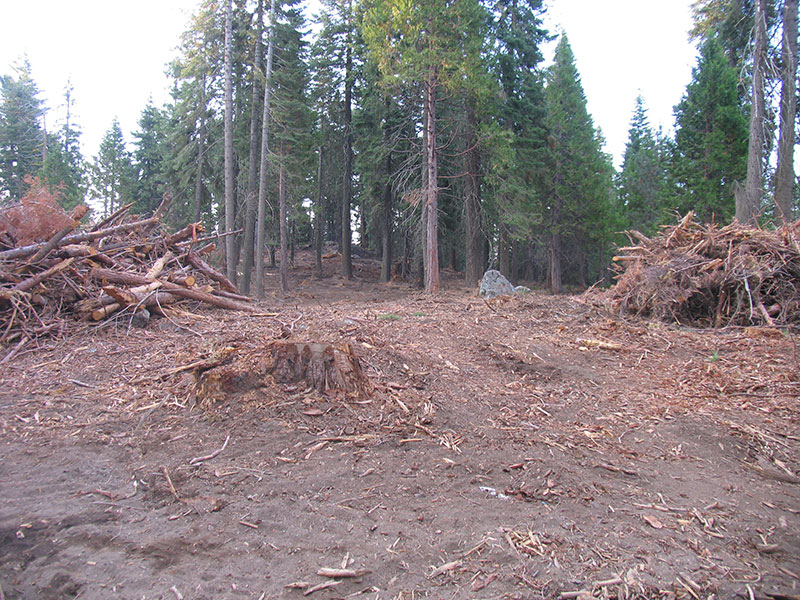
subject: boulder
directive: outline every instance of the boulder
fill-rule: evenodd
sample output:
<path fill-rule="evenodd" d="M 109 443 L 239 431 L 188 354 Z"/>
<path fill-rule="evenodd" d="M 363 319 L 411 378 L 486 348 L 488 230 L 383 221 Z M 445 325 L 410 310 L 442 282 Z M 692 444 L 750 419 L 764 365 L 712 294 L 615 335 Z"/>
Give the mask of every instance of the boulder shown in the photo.
<path fill-rule="evenodd" d="M 513 295 L 515 292 L 514 286 L 498 270 L 487 270 L 482 279 L 479 292 L 480 296 L 486 298 L 493 298 L 502 295 Z"/>

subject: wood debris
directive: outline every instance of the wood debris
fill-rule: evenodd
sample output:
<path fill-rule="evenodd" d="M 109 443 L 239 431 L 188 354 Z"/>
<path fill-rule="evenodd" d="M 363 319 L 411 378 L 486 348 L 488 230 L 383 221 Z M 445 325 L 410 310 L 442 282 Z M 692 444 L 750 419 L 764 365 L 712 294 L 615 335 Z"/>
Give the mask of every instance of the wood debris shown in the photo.
<path fill-rule="evenodd" d="M 129 215 L 130 204 L 102 222 L 74 233 L 86 211 L 86 206 L 65 217 L 69 223 L 65 228 L 60 220 L 57 231 L 40 226 L 39 237 L 47 237 L 46 241 L 9 247 L 9 234 L 4 237 L 6 249 L 0 251 L 0 343 L 20 349 L 30 340 L 59 333 L 71 319 L 100 323 L 110 318 L 125 317 L 135 324 L 146 325 L 151 314 L 168 315 L 169 305 L 189 300 L 231 310 L 256 311 L 247 298 L 236 294 L 236 287 L 200 256 L 214 249 L 214 243 L 195 250 L 194 242 L 203 230 L 202 223 L 193 223 L 172 234 L 164 233 L 161 221 L 169 207 L 172 198 L 167 194 L 152 216 L 145 218 Z"/>
<path fill-rule="evenodd" d="M 610 304 L 619 311 L 700 327 L 750 326 L 755 325 L 780 326 L 800 324 L 800 221 L 773 231 L 741 225 L 737 222 L 721 227 L 714 224 L 707 225 L 695 222 L 691 211 L 676 225 L 664 227 L 659 235 L 651 239 L 636 232 L 627 232 L 633 245 L 619 249 L 620 255 L 613 257 L 619 271 L 617 283 L 607 295 Z"/>

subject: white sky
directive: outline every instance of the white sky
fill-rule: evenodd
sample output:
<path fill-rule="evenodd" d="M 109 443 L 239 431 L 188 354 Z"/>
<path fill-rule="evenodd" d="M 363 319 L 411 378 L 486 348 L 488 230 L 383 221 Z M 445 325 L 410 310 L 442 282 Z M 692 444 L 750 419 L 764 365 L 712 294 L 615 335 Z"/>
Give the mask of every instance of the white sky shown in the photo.
<path fill-rule="evenodd" d="M 129 142 L 142 110 L 151 96 L 158 106 L 168 98 L 168 80 L 163 73 L 199 0 L 27 0 L 5 0 L 0 11 L 0 74 L 11 74 L 13 65 L 26 53 L 31 63 L 33 76 L 49 109 L 48 128 L 54 129 L 64 121 L 63 92 L 68 81 L 72 82 L 75 105 L 72 120 L 82 128 L 81 147 L 87 159 L 96 154 L 100 140 L 116 115 Z M 624 148 L 636 96 L 642 92 L 652 125 L 671 132 L 673 122 L 672 107 L 679 102 L 689 81 L 696 54 L 686 35 L 691 25 L 690 0 L 643 1 L 639 0 L 547 0 L 547 25 L 553 33 L 566 32 L 574 52 L 591 114 L 607 140 L 606 150 L 614 156 L 617 167 Z"/>

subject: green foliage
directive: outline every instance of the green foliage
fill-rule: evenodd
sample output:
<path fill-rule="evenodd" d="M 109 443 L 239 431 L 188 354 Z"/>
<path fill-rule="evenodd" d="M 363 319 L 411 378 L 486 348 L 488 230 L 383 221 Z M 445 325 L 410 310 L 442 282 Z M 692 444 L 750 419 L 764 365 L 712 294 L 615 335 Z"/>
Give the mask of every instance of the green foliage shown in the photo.
<path fill-rule="evenodd" d="M 549 175 L 544 183 L 544 200 L 545 228 L 556 243 L 552 250 L 557 253 L 565 242 L 574 249 L 570 255 L 585 259 L 572 265 L 572 269 L 581 284 L 586 275 L 585 268 L 590 267 L 594 276 L 600 276 L 600 263 L 589 265 L 589 257 L 603 256 L 597 249 L 607 249 L 616 225 L 612 179 L 613 169 L 609 157 L 602 152 L 602 141 L 587 110 L 585 96 L 575 64 L 574 56 L 566 36 L 562 36 L 556 50 L 554 64 L 547 72 L 547 86 L 545 91 L 547 110 L 546 122 L 549 135 L 548 168 Z"/>
<path fill-rule="evenodd" d="M 131 200 L 133 192 L 134 173 L 130 154 L 127 149 L 121 128 L 117 119 L 114 119 L 111 126 L 101 141 L 98 154 L 94 158 L 90 167 L 90 179 L 92 190 L 96 198 L 102 201 L 103 211 L 103 216 L 107 216 L 119 208 L 126 202 Z"/>
<path fill-rule="evenodd" d="M 625 227 L 636 229 L 648 235 L 654 233 L 659 226 L 672 217 L 668 215 L 666 200 L 668 192 L 668 155 L 669 149 L 665 140 L 654 132 L 649 124 L 643 99 L 640 95 L 636 100 L 636 105 L 632 119 L 621 172 L 617 176 L 617 185 L 620 204 L 626 218 Z"/>
<path fill-rule="evenodd" d="M 726 222 L 732 218 L 734 211 L 734 189 L 737 182 L 743 180 L 746 173 L 748 126 L 747 116 L 741 108 L 736 71 L 729 65 L 716 41 L 710 40 L 703 44 L 697 66 L 683 99 L 676 108 L 676 132 L 672 171 L 676 186 L 671 207 L 683 213 L 693 209 L 700 220 Z"/>
<path fill-rule="evenodd" d="M 133 192 L 136 212 L 142 214 L 154 212 L 160 202 L 161 196 L 165 190 L 165 179 L 164 175 L 165 165 L 164 131 L 168 122 L 165 114 L 149 102 L 142 111 L 139 121 L 139 130 L 133 133 L 135 149 L 133 155 L 135 183 Z"/>
<path fill-rule="evenodd" d="M 10 75 L 0 76 L 0 197 L 5 195 L 17 201 L 25 194 L 24 176 L 38 174 L 43 164 L 43 149 L 44 135 L 41 123 L 43 108 L 42 101 L 38 98 L 39 90 L 31 75 L 31 66 L 26 58 L 15 68 L 16 77 Z"/>

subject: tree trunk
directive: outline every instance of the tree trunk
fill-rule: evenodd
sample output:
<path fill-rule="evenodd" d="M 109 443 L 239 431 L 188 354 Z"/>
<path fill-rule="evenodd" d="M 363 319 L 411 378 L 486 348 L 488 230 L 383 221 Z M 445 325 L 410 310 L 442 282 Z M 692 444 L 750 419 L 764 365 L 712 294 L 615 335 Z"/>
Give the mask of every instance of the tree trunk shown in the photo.
<path fill-rule="evenodd" d="M 436 102 L 437 70 L 435 67 L 430 69 L 426 83 L 426 90 L 425 99 L 427 115 L 424 140 L 427 158 L 427 177 L 425 195 L 425 206 L 427 214 L 425 255 L 426 253 L 425 292 L 432 294 L 437 294 L 440 286 L 438 250 L 438 169 L 436 145 Z"/>
<path fill-rule="evenodd" d="M 259 98 L 257 81 L 258 77 L 254 77 L 252 84 L 251 113 L 249 143 L 249 162 L 244 231 L 243 275 L 241 285 L 241 292 L 247 296 L 250 292 L 251 278 L 254 259 L 254 244 L 258 186 L 258 134 Z M 253 70 L 255 74 L 260 73 L 262 58 L 262 46 L 261 42 L 263 19 L 263 0 L 258 0 L 256 16 L 256 32 L 254 53 Z"/>
<path fill-rule="evenodd" d="M 314 249 L 316 270 L 319 277 L 323 276 L 322 257 L 323 221 L 322 174 L 322 145 L 318 149 L 317 178 L 317 183 L 316 198 L 314 206 Z"/>
<path fill-rule="evenodd" d="M 476 128 L 476 119 L 473 103 L 468 99 L 466 103 L 466 135 L 468 148 L 465 157 L 465 208 L 464 212 L 466 241 L 465 285 L 470 288 L 477 287 L 485 269 L 482 259 L 482 247 L 483 237 L 481 227 L 481 194 L 479 174 L 480 170 L 480 158 Z"/>
<path fill-rule="evenodd" d="M 561 249 L 561 239 L 559 231 L 553 231 L 550 236 L 549 258 L 550 258 L 549 278 L 551 293 L 558 294 L 562 293 Z"/>
<path fill-rule="evenodd" d="M 203 76 L 201 83 L 201 90 L 200 113 L 198 131 L 198 148 L 195 180 L 194 201 L 194 221 L 198 223 L 201 219 L 201 211 L 203 180 L 203 169 L 205 158 L 205 147 L 206 125 L 205 121 L 206 109 L 206 87 L 205 76 Z"/>
<path fill-rule="evenodd" d="M 498 267 L 500 272 L 508 279 L 510 275 L 510 250 L 509 233 L 506 225 L 501 223 L 500 226 L 500 236 L 498 252 Z"/>
<path fill-rule="evenodd" d="M 380 281 L 385 282 L 390 282 L 392 275 L 392 267 L 393 259 L 392 250 L 393 220 L 392 216 L 393 204 L 393 196 L 391 180 L 392 170 L 392 155 L 389 149 L 386 159 L 386 168 L 383 194 L 381 227 L 382 235 L 382 257 Z M 383 137 L 386 141 L 387 134 Z"/>
<path fill-rule="evenodd" d="M 763 193 L 763 166 L 765 113 L 764 90 L 764 72 L 766 57 L 766 24 L 765 6 L 766 0 L 756 0 L 754 53 L 753 51 L 753 78 L 748 153 L 747 176 L 745 193 L 737 198 L 735 217 L 743 224 L 753 224 L 758 217 Z"/>
<path fill-rule="evenodd" d="M 288 294 L 288 265 L 289 261 L 288 242 L 287 219 L 286 186 L 286 169 L 285 164 L 286 158 L 286 152 L 285 143 L 281 143 L 280 152 L 279 187 L 279 220 L 280 242 L 280 290 L 282 295 Z"/>
<path fill-rule="evenodd" d="M 225 215 L 225 231 L 228 235 L 225 242 L 226 250 L 226 274 L 231 281 L 236 282 L 235 243 L 232 233 L 235 228 L 235 208 L 233 134 L 232 62 L 232 0 L 228 0 L 226 4 L 225 25 L 224 70 L 224 149 Z"/>
<path fill-rule="evenodd" d="M 342 200 L 342 274 L 348 280 L 352 279 L 352 267 L 351 246 L 352 242 L 351 221 L 351 216 L 353 156 L 352 146 L 353 142 L 352 123 L 352 67 L 353 69 L 351 36 L 352 26 L 352 5 L 348 0 L 347 31 L 345 54 L 345 75 L 344 110 L 344 174 Z"/>
<path fill-rule="evenodd" d="M 792 199 L 795 180 L 794 161 L 795 130 L 797 105 L 796 86 L 798 63 L 798 0 L 785 0 L 783 18 L 783 37 L 782 58 L 783 66 L 780 111 L 780 128 L 776 176 L 775 198 L 777 218 L 784 223 L 792 221 Z"/>
<path fill-rule="evenodd" d="M 256 234 L 256 255 L 255 259 L 256 273 L 256 295 L 261 299 L 264 295 L 263 283 L 264 267 L 264 247 L 266 212 L 267 178 L 269 147 L 269 133 L 271 81 L 274 51 L 274 34 L 276 18 L 276 0 L 271 0 L 270 15 L 270 27 L 268 37 L 268 46 L 265 76 L 261 139 L 259 178 L 258 207 L 258 212 Z"/>

